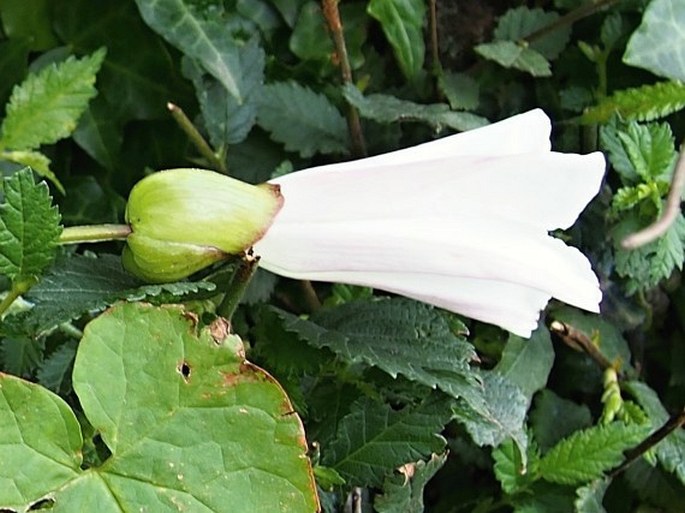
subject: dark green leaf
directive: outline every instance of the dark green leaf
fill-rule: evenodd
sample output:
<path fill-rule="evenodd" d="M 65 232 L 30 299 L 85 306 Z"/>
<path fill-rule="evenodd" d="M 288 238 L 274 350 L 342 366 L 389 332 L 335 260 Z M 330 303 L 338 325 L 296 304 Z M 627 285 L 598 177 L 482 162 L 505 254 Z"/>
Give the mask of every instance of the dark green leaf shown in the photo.
<path fill-rule="evenodd" d="M 581 484 L 603 477 L 604 473 L 619 465 L 623 459 L 623 452 L 641 442 L 650 432 L 650 426 L 631 424 L 627 425 L 620 422 L 614 422 L 605 426 L 596 426 L 576 432 L 553 447 L 540 461 L 540 475 L 545 480 L 562 484 Z"/>
<path fill-rule="evenodd" d="M 439 85 L 441 90 L 447 98 L 452 109 L 457 110 L 463 109 L 466 110 L 473 110 L 479 107 L 479 86 L 477 81 L 470 76 L 463 73 L 459 73 L 445 72 L 439 76 Z"/>
<path fill-rule="evenodd" d="M 55 392 L 59 392 L 65 381 L 70 379 L 69 371 L 71 370 L 73 361 L 76 353 L 77 344 L 73 342 L 69 342 L 62 345 L 56 350 L 43 360 L 37 373 L 38 383 Z"/>
<path fill-rule="evenodd" d="M 96 161 L 109 171 L 114 171 L 118 164 L 123 137 L 122 132 L 122 124 L 119 118 L 119 113 L 114 109 L 102 98 L 98 97 L 91 102 L 81 118 L 73 136 L 74 141 Z"/>
<path fill-rule="evenodd" d="M 436 104 L 424 105 L 400 99 L 393 96 L 382 94 L 373 94 L 365 97 L 355 86 L 349 84 L 344 87 L 345 98 L 359 110 L 361 116 L 382 123 L 391 123 L 401 121 L 413 121 L 423 122 L 433 126 L 437 131 L 448 127 L 461 131 L 477 128 L 488 124 L 487 120 L 479 116 L 466 112 L 452 112 L 447 104 Z"/>
<path fill-rule="evenodd" d="M 78 120 L 87 107 L 89 100 L 97 94 L 94 86 L 97 73 L 104 59 L 105 51 L 99 50 L 90 56 L 79 59 L 72 57 L 61 63 L 45 67 L 39 72 L 31 75 L 20 85 L 14 88 L 7 109 L 7 115 L 2 124 L 2 136 L 0 143 L 4 147 L 14 149 L 34 149 L 44 144 L 50 144 L 68 136 L 75 130 Z"/>
<path fill-rule="evenodd" d="M 445 446 L 445 442 L 440 433 L 451 417 L 450 406 L 450 399 L 446 396 L 437 393 L 426 402 L 416 407 L 407 407 L 397 412 L 386 405 L 363 399 L 353 404 L 351 412 L 340 421 L 336 437 L 322 456 L 323 464 L 332 467 L 352 484 L 364 486 L 381 486 L 384 479 L 392 474 L 394 470 L 404 464 L 415 462 L 432 454 L 441 452 Z"/>
<path fill-rule="evenodd" d="M 348 146 L 348 134 L 345 119 L 331 102 L 323 95 L 315 92 L 308 88 L 291 81 L 265 85 L 258 103 L 258 123 L 270 133 L 273 139 L 284 144 L 287 151 L 298 152 L 304 158 L 310 157 L 317 153 L 346 153 Z"/>
<path fill-rule="evenodd" d="M 32 51 L 43 51 L 58 45 L 53 33 L 51 25 L 51 0 L 33 0 L 29 10 L 23 0 L 3 0 L 0 11 L 5 36 L 13 40 L 24 39 L 30 42 Z"/>
<path fill-rule="evenodd" d="M 494 61 L 506 68 L 512 68 L 529 73 L 535 77 L 547 77 L 552 75 L 549 62 L 538 52 L 524 45 L 509 41 L 496 41 L 496 42 L 481 44 L 475 47 L 475 51 L 486 59 Z"/>
<path fill-rule="evenodd" d="M 555 22 L 560 16 L 554 12 L 546 12 L 539 8 L 532 9 L 522 6 L 507 11 L 499 20 L 493 35 L 496 40 L 516 42 L 525 39 L 534 32 Z M 571 30 L 569 25 L 563 25 L 550 32 L 542 37 L 536 39 L 530 43 L 530 48 L 542 54 L 546 59 L 553 60 L 557 58 L 568 42 Z"/>
<path fill-rule="evenodd" d="M 685 35 L 682 30 L 685 20 L 685 7 L 680 0 L 652 0 L 644 13 L 641 24 L 633 34 L 628 44 L 623 58 L 625 63 L 647 69 L 659 75 L 676 80 L 685 81 Z"/>
<path fill-rule="evenodd" d="M 423 34 L 423 25 L 426 11 L 425 2 L 421 0 L 371 0 L 368 5 L 367 10 L 372 17 L 379 21 L 387 38 L 393 49 L 401 70 L 408 79 L 415 78 L 423 67 L 425 48 Z"/>
<path fill-rule="evenodd" d="M 538 478 L 537 473 L 537 468 L 539 460 L 539 455 L 536 447 L 534 443 L 529 443 L 527 451 L 527 465 L 524 467 L 519 449 L 512 439 L 508 439 L 493 450 L 492 455 L 495 462 L 494 467 L 495 475 L 501 485 L 504 492 L 511 495 L 526 489 Z"/>
<path fill-rule="evenodd" d="M 625 477 L 630 486 L 644 502 L 648 502 L 657 506 L 669 513 L 680 513 L 685 502 L 685 486 L 672 475 L 667 473 L 659 466 L 653 466 L 644 459 L 640 459 L 629 466 L 625 472 Z"/>
<path fill-rule="evenodd" d="M 30 47 L 30 41 L 22 38 L 20 39 L 11 39 L 0 42 L 0 78 L 0 105 L 4 105 L 9 97 L 11 90 L 15 84 L 21 81 L 25 76 L 28 70 L 27 64 Z"/>
<path fill-rule="evenodd" d="M 561 398 L 548 388 L 540 392 L 535 398 L 529 420 L 535 439 L 543 453 L 555 445 L 561 440 L 576 431 L 591 426 L 592 418 L 589 408 L 585 405 L 580 405 L 569 400 Z"/>
<path fill-rule="evenodd" d="M 11 337 L 3 339 L 0 346 L 0 359 L 3 371 L 19 376 L 29 376 L 41 362 L 43 357 L 44 345 L 44 341 L 36 340 L 22 336 Z"/>
<path fill-rule="evenodd" d="M 576 490 L 577 498 L 575 502 L 576 513 L 607 513 L 602 503 L 605 493 L 611 482 L 608 478 L 596 480 Z"/>
<path fill-rule="evenodd" d="M 4 204 L 0 205 L 0 274 L 6 275 L 15 281 L 31 280 L 42 273 L 54 258 L 55 250 L 61 232 L 59 212 L 51 204 L 51 199 L 46 183 L 36 184 L 30 169 L 24 169 L 3 181 Z"/>

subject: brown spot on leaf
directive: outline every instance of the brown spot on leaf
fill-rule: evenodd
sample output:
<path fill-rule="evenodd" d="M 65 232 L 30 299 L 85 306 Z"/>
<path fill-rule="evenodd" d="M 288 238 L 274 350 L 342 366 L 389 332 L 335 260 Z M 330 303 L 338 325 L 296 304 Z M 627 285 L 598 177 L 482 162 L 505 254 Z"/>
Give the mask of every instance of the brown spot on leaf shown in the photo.
<path fill-rule="evenodd" d="M 226 338 L 230 335 L 231 331 L 231 326 L 230 322 L 226 319 L 222 317 L 218 317 L 210 324 L 209 328 L 210 334 L 213 339 L 217 345 L 221 345 Z"/>

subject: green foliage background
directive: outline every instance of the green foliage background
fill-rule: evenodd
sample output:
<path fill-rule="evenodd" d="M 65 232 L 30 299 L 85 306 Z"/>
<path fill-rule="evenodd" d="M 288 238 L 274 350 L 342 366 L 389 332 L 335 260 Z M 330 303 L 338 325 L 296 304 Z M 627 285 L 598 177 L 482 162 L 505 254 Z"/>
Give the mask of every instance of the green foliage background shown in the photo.
<path fill-rule="evenodd" d="M 0 509 L 74 511 L 258 511 L 348 511 L 407 512 L 626 513 L 636 511 L 682 512 L 685 501 L 685 435 L 681 427 L 622 469 L 627 454 L 685 406 L 685 293 L 681 283 L 685 221 L 681 213 L 664 236 L 634 251 L 623 248 L 621 240 L 662 216 L 685 128 L 685 4 L 681 0 L 523 1 L 392 0 L 344 1 L 339 6 L 352 80 L 341 80 L 341 57 L 325 19 L 337 3 L 305 0 L 37 0 L 0 2 L 0 168 L 3 178 L 0 201 Z M 314 290 L 258 270 L 231 322 L 236 335 L 227 335 L 217 309 L 237 263 L 231 261 L 179 283 L 148 286 L 125 272 L 119 262 L 120 242 L 59 247 L 62 226 L 122 222 L 127 193 L 150 170 L 195 166 L 211 168 L 255 184 L 296 169 L 352 158 L 362 153 L 352 116 L 359 116 L 367 154 L 377 154 L 482 125 L 540 106 L 554 121 L 553 146 L 563 152 L 604 151 L 609 165 L 602 191 L 565 237 L 590 256 L 605 293 L 600 317 L 552 303 L 530 341 L 413 301 L 339 284 L 315 284 Z M 169 102 L 181 108 L 210 145 L 201 152 L 170 114 Z M 577 332 L 590 347 L 579 351 Z"/>

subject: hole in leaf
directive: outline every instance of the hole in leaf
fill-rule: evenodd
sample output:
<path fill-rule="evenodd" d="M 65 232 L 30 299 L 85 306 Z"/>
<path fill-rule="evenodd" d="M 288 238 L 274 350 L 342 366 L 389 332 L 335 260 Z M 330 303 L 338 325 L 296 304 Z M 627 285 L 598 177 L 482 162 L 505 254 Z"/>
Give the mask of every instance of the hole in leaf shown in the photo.
<path fill-rule="evenodd" d="M 181 374 L 183 378 L 186 383 L 189 382 L 191 373 L 191 368 L 188 364 L 187 362 L 183 361 L 177 366 L 177 371 Z"/>
<path fill-rule="evenodd" d="M 28 511 L 44 510 L 53 509 L 55 502 L 52 498 L 44 498 L 34 503 L 29 507 Z"/>
<path fill-rule="evenodd" d="M 17 513 L 17 511 L 12 509 L 2 508 L 0 508 L 0 513 Z"/>

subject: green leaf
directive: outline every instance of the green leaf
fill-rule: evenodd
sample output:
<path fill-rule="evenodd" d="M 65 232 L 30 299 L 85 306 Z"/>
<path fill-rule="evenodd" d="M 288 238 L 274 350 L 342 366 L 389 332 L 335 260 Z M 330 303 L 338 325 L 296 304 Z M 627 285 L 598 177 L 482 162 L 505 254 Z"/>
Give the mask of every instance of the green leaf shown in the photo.
<path fill-rule="evenodd" d="M 463 73 L 459 73 L 445 72 L 439 76 L 439 85 L 440 89 L 446 96 L 452 109 L 457 110 L 461 109 L 468 110 L 474 110 L 478 108 L 479 102 L 479 86 L 477 81 L 470 76 Z"/>
<path fill-rule="evenodd" d="M 516 42 L 525 38 L 534 32 L 556 21 L 560 16 L 554 12 L 546 12 L 539 8 L 532 9 L 522 6 L 507 11 L 499 20 L 493 35 L 495 40 Z M 557 58 L 568 42 L 571 30 L 569 25 L 564 25 L 530 43 L 530 48 L 542 54 L 546 59 L 553 60 Z"/>
<path fill-rule="evenodd" d="M 101 96 L 91 102 L 81 118 L 73 136 L 74 141 L 89 155 L 108 171 L 114 171 L 118 164 L 123 140 L 123 128 L 119 116 L 119 112 L 112 108 Z"/>
<path fill-rule="evenodd" d="M 19 150 L 34 149 L 44 144 L 50 144 L 68 136 L 75 130 L 78 120 L 87 107 L 89 100 L 98 94 L 94 86 L 97 73 L 105 57 L 105 49 L 100 49 L 91 55 L 80 59 L 70 57 L 62 63 L 49 65 L 36 74 L 32 74 L 20 85 L 15 87 L 7 107 L 7 115 L 2 124 L 0 143 L 3 147 Z"/>
<path fill-rule="evenodd" d="M 424 513 L 424 503 L 423 499 L 424 489 L 429 480 L 442 468 L 446 461 L 448 454 L 439 454 L 433 454 L 427 462 L 422 460 L 402 466 L 400 471 L 390 478 L 386 479 L 383 486 L 383 494 L 374 498 L 374 509 L 379 513 Z"/>
<path fill-rule="evenodd" d="M 14 511 L 26 511 L 27 506 L 41 499 L 64 483 L 78 476 L 82 460 L 81 449 L 83 441 L 79 424 L 73 412 L 61 398 L 36 384 L 30 383 L 16 377 L 0 373 L 0 458 L 3 463 L 0 467 L 0 508 L 10 508 Z"/>
<path fill-rule="evenodd" d="M 424 105 L 400 99 L 393 96 L 382 94 L 375 94 L 364 96 L 354 85 L 348 84 L 344 87 L 345 98 L 358 109 L 361 116 L 385 124 L 401 121 L 415 121 L 427 123 L 432 126 L 438 131 L 448 127 L 461 131 L 477 128 L 488 124 L 487 120 L 479 116 L 466 112 L 459 112 L 451 111 L 449 106 L 445 104 L 436 104 Z"/>
<path fill-rule="evenodd" d="M 0 447 L 5 483 L 0 489 L 0 507 L 22 509 L 49 493 L 58 512 L 89 511 L 109 512 L 134 511 L 143 505 L 153 511 L 243 512 L 272 511 L 299 513 L 318 511 L 318 503 L 302 425 L 280 386 L 262 370 L 244 360 L 242 343 L 236 335 L 222 336 L 219 324 L 199 329 L 192 317 L 179 307 L 160 308 L 139 304 L 123 304 L 106 312 L 86 327 L 74 365 L 73 384 L 86 417 L 112 453 L 103 464 L 81 471 L 81 440 L 77 422 L 64 403 L 37 386 L 35 396 L 15 399 L 2 411 L 0 429 L 1 439 L 24 441 Z M 57 403 L 59 410 L 38 407 L 46 397 Z M 39 450 L 28 455 L 30 446 Z M 57 470 L 54 461 L 61 461 Z"/>
<path fill-rule="evenodd" d="M 241 79 L 244 87 L 243 97 L 241 103 L 225 89 L 220 82 L 205 75 L 197 63 L 188 59 L 184 59 L 183 64 L 184 74 L 193 81 L 200 106 L 205 127 L 210 137 L 210 141 L 216 150 L 223 148 L 228 144 L 236 144 L 243 141 L 255 123 L 257 111 L 256 97 L 260 94 L 264 76 L 264 63 L 265 55 L 256 38 L 252 38 L 238 49 L 238 57 L 242 71 Z"/>
<path fill-rule="evenodd" d="M 641 24 L 629 40 L 623 60 L 627 64 L 647 69 L 658 75 L 675 80 L 685 81 L 685 33 L 681 30 L 685 23 L 685 5 L 679 0 L 652 0 L 649 4 L 643 15 Z"/>
<path fill-rule="evenodd" d="M 550 372 L 554 361 L 554 352 L 549 332 L 545 326 L 540 326 L 528 340 L 514 335 L 510 335 L 505 346 L 501 359 L 494 370 L 517 386 L 521 391 L 530 400 L 535 393 L 545 387 Z"/>
<path fill-rule="evenodd" d="M 2 361 L 2 370 L 18 376 L 29 376 L 41 362 L 45 346 L 44 341 L 36 340 L 23 336 L 12 336 L 1 341 L 0 346 L 0 361 Z"/>
<path fill-rule="evenodd" d="M 667 473 L 659 466 L 653 466 L 643 458 L 632 463 L 625 471 L 625 478 L 631 487 L 642 501 L 655 505 L 670 513 L 680 513 L 685 502 L 685 488 L 677 478 Z"/>
<path fill-rule="evenodd" d="M 30 49 L 31 41 L 21 38 L 19 39 L 8 39 L 0 42 L 0 77 L 3 77 L 0 81 L 0 105 L 4 105 L 7 101 L 14 85 L 19 82 L 26 76 L 28 68 L 28 57 Z"/>
<path fill-rule="evenodd" d="M 89 311 L 99 311 L 120 300 L 143 300 L 165 295 L 167 299 L 178 301 L 181 297 L 198 292 L 213 292 L 217 286 L 210 282 L 185 282 L 157 285 L 143 285 L 131 275 L 123 270 L 119 257 L 104 254 L 97 258 L 79 256 L 65 257 L 58 260 L 48 274 L 26 295 L 35 305 L 28 313 L 24 323 L 30 326 L 32 331 L 44 332 L 60 324 L 71 320 Z"/>
<path fill-rule="evenodd" d="M 615 422 L 605 426 L 594 426 L 585 430 L 576 432 L 553 447 L 540 461 L 540 475 L 545 480 L 561 484 L 574 485 L 586 483 L 603 477 L 604 473 L 619 465 L 623 459 L 623 452 L 639 443 L 648 435 L 650 430 L 650 426 L 631 424 L 627 425 L 620 422 Z"/>
<path fill-rule="evenodd" d="M 581 405 L 560 397 L 549 389 L 543 389 L 535 398 L 532 411 L 529 416 L 529 421 L 536 440 L 543 453 L 555 445 L 561 440 L 578 430 L 589 427 L 592 423 L 592 418 L 589 408 L 585 405 Z"/>
<path fill-rule="evenodd" d="M 221 16 L 200 12 L 200 8 L 195 9 L 191 2 L 180 0 L 135 0 L 143 19 L 151 28 L 161 35 L 170 43 L 178 48 L 187 56 L 198 61 L 207 72 L 214 76 L 239 103 L 243 102 L 248 89 L 242 77 L 244 72 L 241 65 L 238 45 L 234 33 L 237 28 L 228 20 L 223 20 Z"/>
<path fill-rule="evenodd" d="M 641 290 L 645 290 L 655 287 L 664 279 L 670 276 L 675 269 L 682 269 L 685 253 L 683 246 L 685 242 L 685 218 L 681 213 L 661 238 L 633 250 L 622 249 L 621 242 L 626 236 L 635 232 L 644 227 L 646 223 L 630 212 L 615 229 L 613 235 L 614 243 L 616 272 L 622 277 L 627 278 L 626 289 L 629 295 Z"/>
<path fill-rule="evenodd" d="M 597 124 L 606 123 L 613 115 L 617 115 L 624 121 L 649 121 L 661 118 L 682 110 L 685 106 L 685 84 L 678 82 L 670 81 L 617 91 L 610 96 L 602 100 L 598 105 L 587 108 L 579 120 L 585 124 Z"/>
<path fill-rule="evenodd" d="M 428 305 L 402 298 L 362 300 L 349 302 L 334 308 L 322 309 L 315 314 L 309 322 L 283 312 L 279 314 L 284 321 L 285 328 L 296 333 L 314 347 L 330 349 L 346 362 L 367 364 L 379 368 L 393 377 L 400 375 L 430 388 L 438 388 L 456 398 L 464 396 L 479 406 L 480 388 L 477 374 L 470 369 L 469 362 L 476 356 L 473 347 L 453 332 L 444 315 L 438 310 Z"/>
<path fill-rule="evenodd" d="M 405 76 L 409 79 L 416 77 L 423 67 L 425 50 L 423 34 L 422 30 L 426 11 L 424 0 L 370 0 L 366 11 L 374 18 L 379 21 L 386 36 L 392 47 L 400 68 Z"/>
<path fill-rule="evenodd" d="M 30 169 L 26 168 L 3 180 L 4 203 L 0 207 L 0 274 L 5 275 L 16 282 L 31 281 L 43 272 L 45 268 L 51 264 L 61 232 L 60 217 L 56 208 L 51 205 L 51 199 L 46 183 L 36 184 Z"/>
<path fill-rule="evenodd" d="M 537 468 L 539 460 L 539 455 L 535 443 L 529 443 L 527 451 L 527 467 L 524 472 L 523 462 L 519 449 L 512 439 L 507 439 L 492 451 L 492 456 L 495 462 L 494 467 L 494 472 L 496 477 L 500 483 L 504 492 L 511 495 L 526 489 L 538 478 L 537 473 Z"/>
<path fill-rule="evenodd" d="M 65 381 L 70 380 L 68 373 L 71 369 L 76 352 L 76 342 L 69 342 L 62 345 L 45 359 L 40 365 L 37 374 L 38 383 L 55 392 L 59 392 Z"/>
<path fill-rule="evenodd" d="M 415 407 L 406 407 L 399 411 L 393 410 L 390 406 L 365 399 L 355 402 L 349 414 L 340 421 L 335 439 L 329 445 L 327 451 L 322 454 L 322 463 L 335 469 L 352 484 L 363 486 L 381 486 L 385 478 L 402 465 L 413 462 L 444 450 L 445 440 L 440 433 L 451 417 L 450 406 L 451 400 L 442 394 L 436 393 L 423 404 Z"/>
<path fill-rule="evenodd" d="M 496 372 L 490 371 L 481 373 L 483 377 L 482 405 L 477 403 L 475 408 L 472 402 L 468 404 L 461 400 L 455 408 L 455 415 L 457 420 L 462 423 L 475 443 L 479 446 L 489 446 L 496 447 L 508 438 L 513 439 L 522 455 L 527 454 L 527 438 L 524 428 L 526 414 L 529 404 L 529 400 L 518 387 L 508 379 Z M 526 462 L 524 457 L 523 464 L 525 469 Z"/>
<path fill-rule="evenodd" d="M 607 513 L 602 503 L 605 494 L 607 489 L 611 483 L 611 479 L 605 478 L 596 480 L 576 490 L 577 498 L 574 504 L 577 513 Z"/>
<path fill-rule="evenodd" d="M 346 153 L 349 141 L 345 119 L 336 108 L 326 97 L 292 81 L 265 85 L 258 101 L 258 123 L 270 133 L 273 139 L 284 144 L 287 151 L 297 152 L 306 159 L 317 153 Z"/>
<path fill-rule="evenodd" d="M 656 454 L 660 463 L 667 471 L 675 474 L 681 483 L 685 484 L 685 432 L 681 429 L 673 432 L 656 446 Z M 655 430 L 660 427 L 669 419 L 669 414 L 663 406 L 656 392 L 645 384 L 638 381 L 630 381 L 623 384 L 625 389 L 634 396 L 639 404 L 646 412 Z"/>
<path fill-rule="evenodd" d="M 485 58 L 493 61 L 506 68 L 512 68 L 529 73 L 535 77 L 547 77 L 552 75 L 550 65 L 543 55 L 527 46 L 522 45 L 511 41 L 496 41 L 496 42 L 481 44 L 474 48 L 476 52 Z"/>
<path fill-rule="evenodd" d="M 0 158 L 25 166 L 32 168 L 37 174 L 51 181 L 63 195 L 65 193 L 64 187 L 54 173 L 50 170 L 50 159 L 42 153 L 36 151 L 24 150 L 16 150 L 12 151 L 1 151 Z"/>

